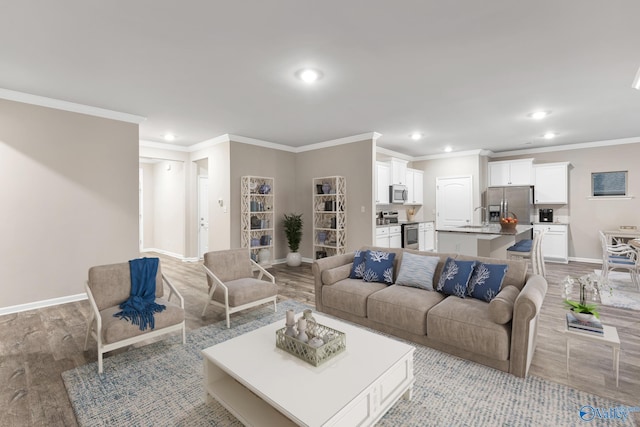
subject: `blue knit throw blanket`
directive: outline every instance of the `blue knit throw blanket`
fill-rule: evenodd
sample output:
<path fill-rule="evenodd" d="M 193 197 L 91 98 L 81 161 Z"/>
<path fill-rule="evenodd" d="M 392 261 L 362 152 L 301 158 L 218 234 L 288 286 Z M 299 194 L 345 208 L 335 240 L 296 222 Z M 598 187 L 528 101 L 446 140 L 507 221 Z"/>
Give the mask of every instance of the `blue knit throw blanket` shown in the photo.
<path fill-rule="evenodd" d="M 128 300 L 120 304 L 121 311 L 113 315 L 117 317 L 130 321 L 135 325 L 139 325 L 140 330 L 145 330 L 148 326 L 153 330 L 155 326 L 154 314 L 165 310 L 166 306 L 155 303 L 156 278 L 159 261 L 159 258 L 142 258 L 129 261 L 130 268 L 131 290 L 130 296 Z"/>

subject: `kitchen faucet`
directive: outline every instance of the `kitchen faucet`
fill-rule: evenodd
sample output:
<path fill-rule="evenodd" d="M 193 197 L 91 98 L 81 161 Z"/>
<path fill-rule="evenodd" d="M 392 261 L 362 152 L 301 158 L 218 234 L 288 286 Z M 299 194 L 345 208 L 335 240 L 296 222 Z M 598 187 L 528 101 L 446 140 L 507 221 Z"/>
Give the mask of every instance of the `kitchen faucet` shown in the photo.
<path fill-rule="evenodd" d="M 474 212 L 478 210 L 478 209 L 482 209 L 482 217 L 481 215 L 482 226 L 487 226 L 488 224 L 486 217 L 487 215 L 487 208 L 483 206 L 479 206 L 474 209 Z"/>

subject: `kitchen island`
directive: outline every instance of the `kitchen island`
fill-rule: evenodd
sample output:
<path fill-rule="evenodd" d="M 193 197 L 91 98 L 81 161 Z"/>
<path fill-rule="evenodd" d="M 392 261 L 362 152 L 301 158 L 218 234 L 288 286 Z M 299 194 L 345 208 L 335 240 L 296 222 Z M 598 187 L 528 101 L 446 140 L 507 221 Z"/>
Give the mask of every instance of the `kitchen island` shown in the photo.
<path fill-rule="evenodd" d="M 459 253 L 464 255 L 496 258 L 503 259 L 507 259 L 507 249 L 518 241 L 525 239 L 531 239 L 531 231 L 534 227 L 529 224 L 521 225 L 517 225 L 514 230 L 503 230 L 499 224 L 492 224 L 485 226 L 467 226 L 452 228 L 441 229 L 437 230 L 437 248 L 438 252 L 450 252 Z"/>

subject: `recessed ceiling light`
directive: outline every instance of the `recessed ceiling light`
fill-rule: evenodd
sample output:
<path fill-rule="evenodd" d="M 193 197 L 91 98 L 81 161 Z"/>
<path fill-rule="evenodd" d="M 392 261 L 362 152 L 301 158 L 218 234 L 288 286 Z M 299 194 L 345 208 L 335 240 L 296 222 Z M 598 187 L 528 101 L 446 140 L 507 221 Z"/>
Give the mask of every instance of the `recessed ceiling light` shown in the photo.
<path fill-rule="evenodd" d="M 451 146 L 448 146 L 444 148 L 444 151 L 447 152 L 451 152 L 453 150 Z"/>
<path fill-rule="evenodd" d="M 543 136 L 543 138 L 548 139 L 552 139 L 556 137 L 557 135 L 557 133 L 553 132 L 546 132 Z"/>
<path fill-rule="evenodd" d="M 548 116 L 551 112 L 552 111 L 544 111 L 540 110 L 542 111 L 536 111 L 529 114 L 527 116 L 535 120 L 540 120 Z"/>
<path fill-rule="evenodd" d="M 323 74 L 319 70 L 308 68 L 302 69 L 296 72 L 297 77 L 304 82 L 309 84 L 313 83 L 322 78 Z"/>
<path fill-rule="evenodd" d="M 410 134 L 410 138 L 413 140 L 419 140 L 423 138 L 424 134 L 423 134 L 419 132 L 414 132 Z"/>
<path fill-rule="evenodd" d="M 174 141 L 176 138 L 177 137 L 173 134 L 168 133 L 164 135 L 165 142 L 166 141 Z"/>

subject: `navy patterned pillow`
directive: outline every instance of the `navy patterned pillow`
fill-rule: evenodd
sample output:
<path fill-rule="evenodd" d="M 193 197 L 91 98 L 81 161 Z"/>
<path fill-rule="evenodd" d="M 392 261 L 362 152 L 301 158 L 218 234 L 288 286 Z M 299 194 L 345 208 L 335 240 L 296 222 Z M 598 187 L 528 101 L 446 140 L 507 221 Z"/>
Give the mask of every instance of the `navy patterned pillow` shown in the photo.
<path fill-rule="evenodd" d="M 477 261 L 469 261 L 455 260 L 449 257 L 448 257 L 444 265 L 436 290 L 440 291 L 447 295 L 454 295 L 461 298 L 465 298 L 468 283 Z"/>
<path fill-rule="evenodd" d="M 489 264 L 481 263 L 475 266 L 474 271 L 467 287 L 467 295 L 471 296 L 471 297 L 489 302 L 496 297 L 499 292 L 508 268 L 508 265 L 504 264 Z"/>
<path fill-rule="evenodd" d="M 356 250 L 352 268 L 350 274 L 349 278 L 354 279 L 362 279 L 365 269 L 365 260 L 366 254 L 368 250 L 359 251 L 361 250 Z"/>
<path fill-rule="evenodd" d="M 384 283 L 389 285 L 393 283 L 393 262 L 395 258 L 395 253 L 371 250 L 366 252 L 365 263 L 365 270 L 363 276 L 364 281 L 369 282 L 377 282 Z"/>

